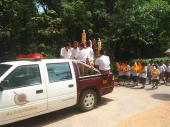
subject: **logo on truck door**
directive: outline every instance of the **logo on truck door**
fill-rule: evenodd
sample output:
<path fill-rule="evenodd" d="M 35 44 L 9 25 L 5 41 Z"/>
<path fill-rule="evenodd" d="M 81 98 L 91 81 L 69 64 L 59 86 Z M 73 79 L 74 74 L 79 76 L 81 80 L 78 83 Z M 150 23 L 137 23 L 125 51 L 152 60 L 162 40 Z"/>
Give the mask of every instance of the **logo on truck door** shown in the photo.
<path fill-rule="evenodd" d="M 23 105 L 29 102 L 27 99 L 27 96 L 23 93 L 17 94 L 19 93 L 13 92 L 15 93 L 14 100 L 15 104 L 18 105 Z"/>

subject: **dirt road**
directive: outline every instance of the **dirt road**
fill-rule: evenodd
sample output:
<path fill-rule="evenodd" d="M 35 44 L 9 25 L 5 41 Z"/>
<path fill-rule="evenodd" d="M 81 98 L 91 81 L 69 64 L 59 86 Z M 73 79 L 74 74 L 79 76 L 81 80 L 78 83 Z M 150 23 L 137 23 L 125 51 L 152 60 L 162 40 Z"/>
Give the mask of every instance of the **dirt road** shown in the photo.
<path fill-rule="evenodd" d="M 120 121 L 119 122 L 117 127 L 169 127 L 170 125 L 170 101 L 168 102 L 166 102 L 158 106 L 156 106 L 147 110 L 146 110 L 143 112 L 138 113 L 129 117 L 125 118 Z"/>
<path fill-rule="evenodd" d="M 127 121 L 131 120 L 134 115 L 135 119 L 140 113 L 147 112 L 151 110 L 155 107 L 161 107 L 158 105 L 163 105 L 166 103 L 170 103 L 170 86 L 160 86 L 158 89 L 152 90 L 148 88 L 144 89 L 136 89 L 121 87 L 116 87 L 112 93 L 107 95 L 102 98 L 101 102 L 97 108 L 91 111 L 82 113 L 75 107 L 73 107 L 58 111 L 44 115 L 36 117 L 26 120 L 18 122 L 17 123 L 8 125 L 10 127 L 100 127 L 117 127 L 115 126 L 124 127 L 127 123 Z M 169 119 L 163 116 L 159 115 L 157 116 L 164 118 L 164 122 L 165 122 Z M 170 114 L 170 110 L 166 111 L 163 112 L 169 112 L 168 116 Z M 170 109 L 170 108 L 164 108 L 166 109 Z M 131 126 L 134 127 L 136 126 Z"/>

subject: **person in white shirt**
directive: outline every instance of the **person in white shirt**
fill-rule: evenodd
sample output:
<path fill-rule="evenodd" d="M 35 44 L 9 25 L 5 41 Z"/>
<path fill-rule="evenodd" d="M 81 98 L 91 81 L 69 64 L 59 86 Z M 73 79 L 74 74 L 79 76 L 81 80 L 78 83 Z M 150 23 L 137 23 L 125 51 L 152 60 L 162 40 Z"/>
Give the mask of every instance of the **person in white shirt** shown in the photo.
<path fill-rule="evenodd" d="M 93 50 L 90 46 L 90 42 L 91 41 L 87 42 L 86 46 L 87 44 L 87 46 L 85 50 L 86 50 L 86 54 L 88 58 L 88 62 L 90 63 L 86 63 L 93 66 L 94 64 L 94 54 Z"/>
<path fill-rule="evenodd" d="M 170 64 L 168 60 L 166 63 L 165 78 L 167 84 L 170 80 Z"/>
<path fill-rule="evenodd" d="M 67 42 L 67 44 L 65 44 L 64 48 L 61 48 L 60 54 L 60 58 L 69 59 L 71 58 L 71 53 L 70 46 Z"/>
<path fill-rule="evenodd" d="M 77 60 L 78 60 L 84 63 L 87 63 L 88 59 L 88 56 L 86 52 L 86 49 L 85 49 L 83 44 L 81 43 L 79 47 L 79 52 L 78 53 Z"/>
<path fill-rule="evenodd" d="M 149 83 L 147 84 L 151 84 L 151 79 L 152 75 L 151 75 L 153 67 L 153 61 L 151 60 L 148 65 L 148 75 Z"/>
<path fill-rule="evenodd" d="M 140 88 L 144 88 L 146 83 L 147 76 L 147 72 L 148 68 L 146 63 L 142 63 L 142 70 L 140 74 L 140 80 L 142 84 L 142 87 Z"/>
<path fill-rule="evenodd" d="M 159 68 L 160 74 L 164 72 L 165 72 L 165 68 L 162 63 L 159 63 L 158 70 Z"/>
<path fill-rule="evenodd" d="M 79 43 L 75 41 L 73 45 L 73 48 L 71 48 L 71 59 L 77 59 L 78 57 L 79 49 L 78 44 Z"/>
<path fill-rule="evenodd" d="M 84 45 L 82 42 L 79 47 L 79 51 L 77 59 L 78 60 L 84 63 L 88 63 L 88 57 L 86 51 L 84 47 Z M 88 71 L 87 69 L 86 71 L 84 67 L 81 63 L 79 66 L 80 71 L 82 75 L 86 74 Z"/>
<path fill-rule="evenodd" d="M 110 73 L 110 58 L 108 56 L 104 55 L 104 51 L 102 49 L 100 52 L 100 56 L 96 59 L 95 63 L 95 67 L 96 65 L 99 69 L 101 73 L 105 75 L 106 73 L 106 75 Z"/>
<path fill-rule="evenodd" d="M 165 76 L 165 69 L 166 69 L 164 64 L 160 62 L 159 61 L 159 65 L 158 69 L 160 73 L 160 77 L 159 80 L 161 81 L 162 80 L 165 85 L 165 81 L 166 83 L 164 76 L 165 78 L 164 74 Z"/>
<path fill-rule="evenodd" d="M 166 68 L 166 72 L 170 73 L 170 64 L 168 63 Z"/>
<path fill-rule="evenodd" d="M 124 63 L 127 65 L 127 70 L 124 74 L 125 76 L 125 80 L 126 84 L 124 85 L 129 85 L 130 83 L 130 78 L 131 72 L 131 68 L 129 64 L 129 62 Z"/>

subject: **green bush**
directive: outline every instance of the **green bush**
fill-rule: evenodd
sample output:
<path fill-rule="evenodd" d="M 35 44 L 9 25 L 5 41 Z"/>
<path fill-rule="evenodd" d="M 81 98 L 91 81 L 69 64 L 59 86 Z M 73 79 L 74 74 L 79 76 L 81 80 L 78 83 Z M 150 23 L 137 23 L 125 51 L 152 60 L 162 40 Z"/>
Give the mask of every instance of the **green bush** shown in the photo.
<path fill-rule="evenodd" d="M 134 59 L 130 61 L 133 62 L 139 60 L 143 62 L 148 63 L 152 60 L 154 62 L 164 62 L 164 63 L 169 60 L 170 60 L 170 57 L 157 57 L 159 58 L 154 58 L 140 59 Z"/>

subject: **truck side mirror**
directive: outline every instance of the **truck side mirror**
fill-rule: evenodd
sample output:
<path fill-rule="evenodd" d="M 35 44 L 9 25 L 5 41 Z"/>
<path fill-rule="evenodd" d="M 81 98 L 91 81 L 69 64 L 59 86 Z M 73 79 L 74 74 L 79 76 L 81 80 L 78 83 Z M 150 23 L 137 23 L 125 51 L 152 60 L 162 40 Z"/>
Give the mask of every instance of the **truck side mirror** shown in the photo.
<path fill-rule="evenodd" d="M 0 84 L 0 91 L 3 91 L 5 86 L 8 86 L 9 84 L 9 80 L 3 80 Z"/>

